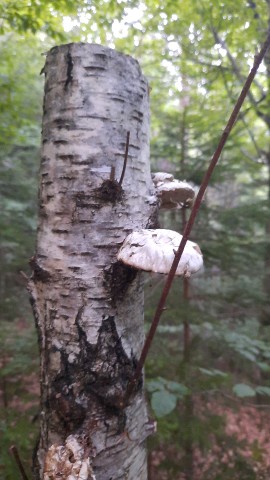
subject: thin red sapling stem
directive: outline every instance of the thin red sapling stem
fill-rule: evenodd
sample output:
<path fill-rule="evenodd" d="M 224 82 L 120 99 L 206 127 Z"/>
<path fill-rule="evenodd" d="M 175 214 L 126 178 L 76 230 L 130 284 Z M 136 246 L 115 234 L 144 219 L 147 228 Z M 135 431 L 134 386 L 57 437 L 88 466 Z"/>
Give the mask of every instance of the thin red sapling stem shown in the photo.
<path fill-rule="evenodd" d="M 16 446 L 14 445 L 12 445 L 9 449 L 10 452 L 13 456 L 20 472 L 22 480 L 28 480 L 28 478 L 26 474 L 18 451 Z"/>
<path fill-rule="evenodd" d="M 191 214 L 184 230 L 182 239 L 178 248 L 166 281 L 152 321 L 151 326 L 144 345 L 134 374 L 128 385 L 125 397 L 125 401 L 127 402 L 135 387 L 137 382 L 141 375 L 142 370 L 160 320 L 176 271 L 179 262 L 190 234 L 205 192 L 222 151 L 248 92 L 252 82 L 270 44 L 270 32 L 268 32 L 268 36 L 259 53 L 254 58 L 254 62 L 252 67 L 237 101 L 221 137 L 202 182 L 192 209 Z"/>

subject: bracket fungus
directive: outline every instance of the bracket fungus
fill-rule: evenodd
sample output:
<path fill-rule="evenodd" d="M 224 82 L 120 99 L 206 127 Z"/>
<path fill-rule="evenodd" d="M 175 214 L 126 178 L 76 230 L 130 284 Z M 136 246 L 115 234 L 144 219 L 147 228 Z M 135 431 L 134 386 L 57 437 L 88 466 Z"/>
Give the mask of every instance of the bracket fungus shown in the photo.
<path fill-rule="evenodd" d="M 45 460 L 44 471 L 44 480 L 49 480 L 55 478 L 64 478 L 68 480 L 96 480 L 91 467 L 88 453 L 85 452 L 83 447 L 76 436 L 71 435 L 66 438 L 65 445 L 59 445 L 53 444 L 49 449 Z"/>
<path fill-rule="evenodd" d="M 168 274 L 170 270 L 176 252 L 182 239 L 182 235 L 174 231 L 165 229 L 148 230 L 142 229 L 143 230 L 133 232 L 127 236 L 117 255 L 117 259 L 127 265 L 140 270 L 158 273 Z M 181 275 L 188 277 L 192 274 L 200 270 L 203 264 L 203 257 L 199 246 L 195 243 L 188 240 L 185 247 L 176 271 L 176 275 Z"/>
<path fill-rule="evenodd" d="M 180 181 L 174 178 L 172 174 L 161 172 L 157 172 L 152 175 L 152 179 L 155 186 L 157 196 L 160 200 L 160 208 L 165 209 L 177 209 L 185 207 L 189 207 L 192 205 L 195 194 L 193 187 L 184 181 Z"/>

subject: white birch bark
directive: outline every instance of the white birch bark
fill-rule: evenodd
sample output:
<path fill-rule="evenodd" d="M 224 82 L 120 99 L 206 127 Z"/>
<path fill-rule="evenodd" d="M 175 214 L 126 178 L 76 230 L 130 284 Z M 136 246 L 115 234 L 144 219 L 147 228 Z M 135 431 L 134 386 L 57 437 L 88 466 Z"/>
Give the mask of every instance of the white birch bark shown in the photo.
<path fill-rule="evenodd" d="M 127 384 L 133 373 L 143 342 L 143 286 L 141 274 L 117 262 L 116 254 L 125 238 L 131 231 L 142 228 L 154 228 L 156 201 L 150 174 L 149 155 L 149 117 L 148 86 L 135 59 L 102 46 L 86 44 L 71 44 L 53 48 L 48 54 L 45 66 L 45 89 L 42 146 L 39 223 L 35 256 L 31 260 L 33 272 L 29 286 L 38 332 L 41 355 L 41 424 L 40 437 L 34 457 L 34 479 L 53 480 L 60 479 L 103 480 L 145 480 L 147 476 L 145 439 L 149 433 L 149 422 L 141 384 L 125 408 L 121 407 Z M 110 179 L 111 167 L 115 167 L 115 180 L 119 179 L 122 171 L 127 131 L 131 131 L 127 167 L 122 186 Z"/>

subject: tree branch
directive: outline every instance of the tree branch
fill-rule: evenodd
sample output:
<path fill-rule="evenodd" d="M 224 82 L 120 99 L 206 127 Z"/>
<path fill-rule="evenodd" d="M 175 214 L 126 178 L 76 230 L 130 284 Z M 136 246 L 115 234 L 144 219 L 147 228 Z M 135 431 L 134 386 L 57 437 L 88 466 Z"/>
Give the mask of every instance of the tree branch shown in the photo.
<path fill-rule="evenodd" d="M 239 118 L 242 122 L 245 127 L 246 130 L 257 153 L 258 157 L 262 157 L 264 156 L 264 152 L 263 151 L 258 145 L 256 141 L 252 131 L 249 127 L 247 122 L 245 118 L 245 114 L 250 110 L 248 109 L 247 108 L 247 112 L 240 112 L 239 114 Z M 224 85 L 228 95 L 232 100 L 233 97 L 232 92 L 228 85 L 226 78 L 223 71 L 221 71 L 223 78 Z"/>
<path fill-rule="evenodd" d="M 244 77 L 241 72 L 237 64 L 226 43 L 220 36 L 216 30 L 212 25 L 211 27 L 210 27 L 216 43 L 220 44 L 222 47 L 226 52 L 228 58 L 232 66 L 233 71 L 235 74 L 240 83 L 242 84 L 244 80 Z M 258 103 L 254 96 L 253 96 L 252 92 L 249 91 L 247 95 L 249 99 L 253 106 L 257 109 L 257 105 Z M 255 80 L 254 83 L 260 91 L 262 96 L 260 97 L 265 98 L 266 95 L 261 85 Z"/>

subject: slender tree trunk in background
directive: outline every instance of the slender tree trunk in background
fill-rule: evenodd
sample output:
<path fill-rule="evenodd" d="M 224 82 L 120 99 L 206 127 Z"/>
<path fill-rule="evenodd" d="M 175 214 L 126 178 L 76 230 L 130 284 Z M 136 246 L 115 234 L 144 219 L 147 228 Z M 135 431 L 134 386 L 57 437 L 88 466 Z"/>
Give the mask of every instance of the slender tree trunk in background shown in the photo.
<path fill-rule="evenodd" d="M 124 239 L 132 230 L 152 227 L 156 206 L 150 173 L 149 154 L 149 117 L 148 86 L 135 59 L 98 45 L 71 44 L 53 48 L 48 54 L 44 70 L 46 76 L 43 123 L 39 223 L 36 251 L 31 263 L 33 271 L 29 286 L 38 333 L 41 358 L 41 422 L 40 437 L 34 457 L 34 478 L 48 480 L 64 479 L 97 480 L 122 479 L 143 480 L 147 478 L 145 439 L 151 431 L 141 384 L 124 409 L 122 403 L 127 384 L 133 373 L 143 342 L 143 284 L 141 274 L 116 262 L 116 254 Z M 122 186 L 118 182 L 122 172 L 127 132 L 131 131 L 127 167 Z M 115 167 L 115 180 L 111 177 Z"/>
<path fill-rule="evenodd" d="M 194 412 L 194 405 L 192 393 L 184 397 L 184 419 L 185 433 L 184 446 L 183 471 L 186 480 L 193 480 L 194 458 L 193 420 Z M 185 317 L 183 323 L 183 362 L 185 381 L 188 385 L 190 373 L 190 350 L 191 334 L 189 318 L 187 318 L 187 306 L 190 300 L 190 279 L 186 277 L 183 277 L 183 302 L 185 306 L 184 311 Z M 188 135 L 187 112 L 187 105 L 183 104 L 182 117 L 180 127 L 180 143 L 181 147 L 180 168 L 181 178 L 185 179 L 186 175 L 186 162 L 188 150 Z M 181 231 L 184 231 L 187 221 L 187 209 L 183 208 L 181 212 L 182 214 L 182 225 Z M 188 102 L 188 93 L 186 97 L 186 102 Z"/>
<path fill-rule="evenodd" d="M 184 416 L 185 434 L 184 447 L 183 470 L 185 474 L 185 480 L 193 480 L 194 452 L 193 425 L 194 411 L 194 405 L 192 393 L 184 397 Z M 185 379 L 185 383 L 188 384 L 190 375 L 190 350 L 191 334 L 189 318 L 187 318 L 187 305 L 190 300 L 190 279 L 183 276 L 183 302 L 185 306 L 185 317 L 183 323 L 183 364 Z M 182 231 L 183 231 L 187 222 L 186 213 L 187 213 L 185 207 L 182 211 Z"/>
<path fill-rule="evenodd" d="M 270 324 L 270 305 L 269 301 L 270 297 L 270 152 L 267 156 L 268 178 L 268 201 L 269 219 L 265 227 L 266 241 L 265 264 L 264 283 L 265 303 L 262 312 L 262 324 L 269 326 Z M 269 133 L 270 131 L 270 125 L 269 127 Z"/>
<path fill-rule="evenodd" d="M 263 307 L 261 320 L 263 325 L 270 325 L 270 305 L 269 301 L 270 297 L 270 242 L 269 238 L 270 234 L 270 144 L 268 147 L 268 151 L 265 155 L 266 160 L 267 164 L 268 173 L 267 184 L 268 192 L 267 196 L 268 204 L 268 216 L 269 220 L 266 223 L 265 229 L 266 239 L 265 265 L 264 282 L 263 282 L 265 297 L 265 303 Z M 270 90 L 270 54 L 269 48 L 265 55 L 264 62 L 266 67 L 267 75 L 267 92 L 266 96 L 267 106 L 267 113 L 260 117 L 264 120 L 264 121 L 268 130 L 268 133 L 270 133 L 270 104 L 269 100 Z M 268 2 L 269 10 L 268 24 L 268 28 L 270 28 L 270 2 Z"/>
<path fill-rule="evenodd" d="M 269 238 L 270 232 L 270 144 L 268 147 L 268 151 L 266 154 L 266 159 L 268 171 L 268 180 L 267 184 L 268 188 L 268 194 L 267 198 L 268 202 L 268 214 L 269 219 L 266 223 L 265 231 L 266 235 L 265 267 L 264 282 L 265 303 L 263 308 L 262 315 L 262 323 L 265 325 L 270 325 L 270 305 L 269 301 L 270 297 L 270 242 Z M 267 75 L 267 92 L 266 96 L 267 106 L 267 113 L 260 117 L 264 120 L 264 121 L 268 129 L 268 133 L 270 133 L 270 103 L 269 99 L 270 91 L 270 54 L 269 48 L 265 55 L 264 62 L 266 67 Z M 270 27 L 270 2 L 267 0 L 268 6 L 268 30 Z"/>

